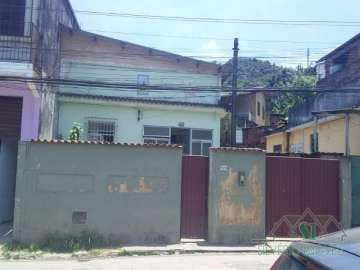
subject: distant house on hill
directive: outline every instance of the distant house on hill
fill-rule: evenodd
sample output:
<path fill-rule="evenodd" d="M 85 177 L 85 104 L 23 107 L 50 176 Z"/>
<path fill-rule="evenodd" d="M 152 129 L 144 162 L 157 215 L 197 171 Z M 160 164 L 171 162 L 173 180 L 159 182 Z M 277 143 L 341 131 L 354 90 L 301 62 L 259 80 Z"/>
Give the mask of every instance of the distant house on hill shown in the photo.
<path fill-rule="evenodd" d="M 290 109 L 289 113 L 288 126 L 279 131 L 275 131 L 267 137 L 267 150 L 270 152 L 303 152 L 307 153 L 318 152 L 337 152 L 347 154 L 360 154 L 360 145 L 357 138 L 360 136 L 360 128 L 359 130 L 360 116 L 359 110 L 360 104 L 360 82 L 360 33 L 322 58 L 317 63 L 317 67 L 318 82 L 317 87 L 328 91 L 310 98 L 305 102 Z"/>

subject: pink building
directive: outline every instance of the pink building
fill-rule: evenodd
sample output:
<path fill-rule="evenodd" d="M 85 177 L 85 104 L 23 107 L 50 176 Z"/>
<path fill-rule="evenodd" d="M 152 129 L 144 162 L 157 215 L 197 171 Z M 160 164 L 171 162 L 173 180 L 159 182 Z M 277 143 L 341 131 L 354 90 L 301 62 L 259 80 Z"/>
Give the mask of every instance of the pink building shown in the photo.
<path fill-rule="evenodd" d="M 3 115 L 0 123 L 1 137 L 12 137 L 17 138 L 22 141 L 27 141 L 38 138 L 40 107 L 40 98 L 35 90 L 32 91 L 28 84 L 24 83 L 13 83 L 8 82 L 4 83 L 0 83 L 0 115 Z M 10 107 L 10 103 L 14 105 Z"/>
<path fill-rule="evenodd" d="M 40 99 L 35 92 L 31 91 L 31 88 L 25 83 L 13 83 L 5 82 L 0 84 L 0 223 L 4 222 L 11 221 L 13 216 L 15 186 L 17 159 L 17 151 L 18 141 L 27 141 L 38 138 L 40 107 Z"/>

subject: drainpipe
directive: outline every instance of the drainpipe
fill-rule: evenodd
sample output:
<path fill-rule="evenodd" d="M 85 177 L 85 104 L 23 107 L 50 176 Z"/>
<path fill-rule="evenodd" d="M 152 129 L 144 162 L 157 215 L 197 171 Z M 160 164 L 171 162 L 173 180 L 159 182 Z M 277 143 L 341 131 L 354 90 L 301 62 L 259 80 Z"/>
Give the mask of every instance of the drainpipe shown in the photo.
<path fill-rule="evenodd" d="M 318 116 L 316 115 L 314 115 L 314 123 L 313 130 L 314 146 L 314 150 L 317 150 L 314 152 L 319 152 L 318 146 L 317 148 L 318 144 L 318 138 L 317 134 L 318 126 Z"/>
<path fill-rule="evenodd" d="M 345 155 L 347 158 L 350 154 L 350 143 L 349 138 L 350 134 L 350 115 L 351 114 L 347 113 L 345 115 Z"/>

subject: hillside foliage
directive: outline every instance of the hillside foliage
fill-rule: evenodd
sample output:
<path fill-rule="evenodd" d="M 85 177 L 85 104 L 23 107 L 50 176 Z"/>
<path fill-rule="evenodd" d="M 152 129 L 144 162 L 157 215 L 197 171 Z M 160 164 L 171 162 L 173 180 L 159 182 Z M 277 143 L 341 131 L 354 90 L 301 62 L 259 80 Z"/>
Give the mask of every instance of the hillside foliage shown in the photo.
<path fill-rule="evenodd" d="M 268 88 L 272 87 L 279 88 L 310 88 L 315 87 L 316 83 L 315 68 L 307 68 L 305 69 L 300 66 L 295 69 L 295 68 L 284 67 L 273 64 L 268 61 L 264 61 L 253 58 L 239 58 L 238 79 L 238 88 L 255 87 L 261 87 Z M 307 98 L 312 95 L 311 91 L 303 93 L 293 93 L 289 92 L 278 95 L 272 99 L 272 111 L 275 113 L 282 114 L 286 117 L 290 108 L 298 104 L 301 104 Z M 232 62 L 231 60 L 223 66 L 224 77 L 223 82 L 224 86 L 231 86 L 232 80 Z"/>

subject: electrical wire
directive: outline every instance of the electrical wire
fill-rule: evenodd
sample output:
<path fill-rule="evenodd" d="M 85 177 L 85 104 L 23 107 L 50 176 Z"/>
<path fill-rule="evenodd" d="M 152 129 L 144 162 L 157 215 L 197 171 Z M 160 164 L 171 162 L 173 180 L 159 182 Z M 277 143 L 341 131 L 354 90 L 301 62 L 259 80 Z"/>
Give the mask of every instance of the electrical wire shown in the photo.
<path fill-rule="evenodd" d="M 315 26 L 348 27 L 360 27 L 360 21 L 346 20 L 291 20 L 269 19 L 251 19 L 229 18 L 201 17 L 170 16 L 162 15 L 142 14 L 128 13 L 124 13 L 108 11 L 77 10 L 75 9 L 75 13 L 84 15 L 114 17 L 135 19 L 158 20 L 185 22 L 212 23 L 231 24 L 243 24 L 278 25 L 301 26 Z M 1 7 L 11 7 L 29 9 L 40 11 L 45 10 L 48 12 L 66 12 L 66 10 L 59 9 L 45 8 L 41 8 L 29 7 L 22 5 L 1 5 Z"/>
<path fill-rule="evenodd" d="M 321 88 L 289 87 L 277 88 L 273 87 L 263 88 L 239 88 L 235 89 L 228 87 L 218 87 L 210 86 L 207 90 L 202 87 L 195 86 L 191 87 L 175 87 L 160 85 L 140 85 L 136 84 L 114 83 L 110 83 L 87 81 L 75 80 L 53 79 L 46 79 L 15 76 L 0 76 L 0 81 L 15 82 L 40 83 L 52 85 L 59 85 L 82 86 L 99 88 L 120 89 L 130 89 L 158 91 L 202 91 L 217 92 L 215 93 L 224 92 L 224 93 L 234 91 L 240 93 L 252 93 L 265 92 L 270 93 L 274 92 L 279 93 L 285 93 L 289 92 L 294 93 L 360 93 L 360 88 L 345 88 L 339 89 Z"/>

